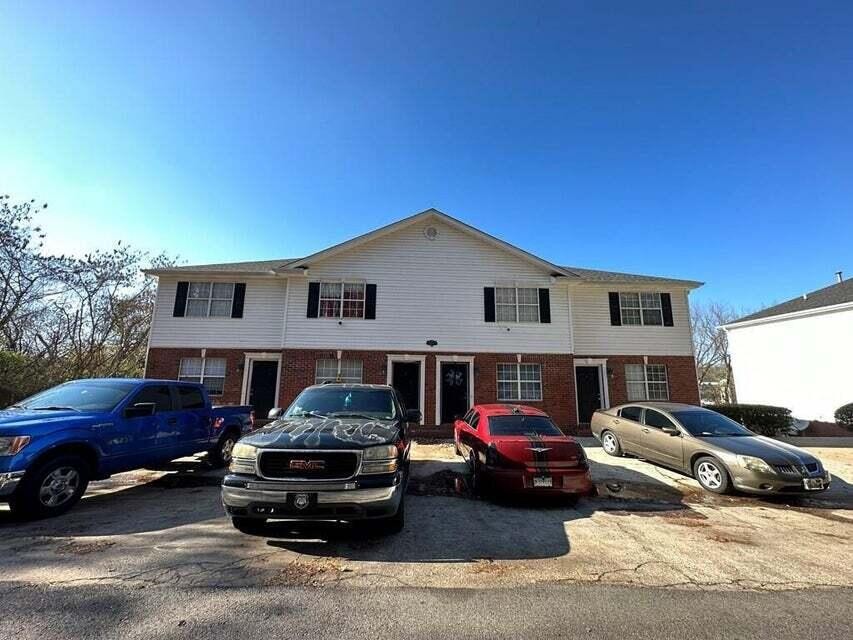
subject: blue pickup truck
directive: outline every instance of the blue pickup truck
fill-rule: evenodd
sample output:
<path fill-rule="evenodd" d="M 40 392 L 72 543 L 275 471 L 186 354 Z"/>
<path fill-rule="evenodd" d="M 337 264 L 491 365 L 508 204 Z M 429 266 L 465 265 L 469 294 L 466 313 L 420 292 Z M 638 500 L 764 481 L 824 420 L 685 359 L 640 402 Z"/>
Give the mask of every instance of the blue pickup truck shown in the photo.
<path fill-rule="evenodd" d="M 8 502 L 13 512 L 30 517 L 47 517 L 66 512 L 81 498 L 90 480 L 105 479 L 112 474 L 155 465 L 199 452 L 207 452 L 213 465 L 224 466 L 230 462 L 234 443 L 253 427 L 253 414 L 250 406 L 213 407 L 204 385 L 196 383 L 141 379 L 89 379 L 69 382 L 47 390 L 0 411 L 0 502 Z"/>

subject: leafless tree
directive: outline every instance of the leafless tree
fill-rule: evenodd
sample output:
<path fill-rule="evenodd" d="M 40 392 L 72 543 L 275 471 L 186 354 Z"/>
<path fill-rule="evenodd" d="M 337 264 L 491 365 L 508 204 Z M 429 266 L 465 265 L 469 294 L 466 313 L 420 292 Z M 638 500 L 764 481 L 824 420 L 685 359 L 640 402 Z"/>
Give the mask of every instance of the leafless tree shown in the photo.
<path fill-rule="evenodd" d="M 703 401 L 716 403 L 725 402 L 736 402 L 735 382 L 733 376 L 727 335 L 721 326 L 734 320 L 741 315 L 730 306 L 715 302 L 691 305 L 691 320 L 696 359 L 697 375 Z"/>
<path fill-rule="evenodd" d="M 71 378 L 141 375 L 155 294 L 154 282 L 139 271 L 143 265 L 164 266 L 175 262 L 163 255 L 153 257 L 120 243 L 112 250 L 98 251 L 79 257 L 45 255 L 43 248 L 44 233 L 32 223 L 33 217 L 44 207 L 37 207 L 34 202 L 11 204 L 8 195 L 0 198 L 0 283 L 3 289 L 0 293 L 0 385 L 18 397 Z"/>

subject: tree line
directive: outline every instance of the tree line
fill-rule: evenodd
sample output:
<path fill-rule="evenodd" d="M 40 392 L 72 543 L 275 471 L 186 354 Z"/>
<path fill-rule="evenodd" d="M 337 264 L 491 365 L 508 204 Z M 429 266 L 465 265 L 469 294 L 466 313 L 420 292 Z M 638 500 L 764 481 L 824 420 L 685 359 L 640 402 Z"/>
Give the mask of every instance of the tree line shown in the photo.
<path fill-rule="evenodd" d="M 48 254 L 44 249 L 45 234 L 34 220 L 48 206 L 32 200 L 17 202 L 4 194 L 0 199 L 0 406 L 69 379 L 88 377 L 139 376 L 143 374 L 148 335 L 156 291 L 156 281 L 143 275 L 141 269 L 146 266 L 158 267 L 175 264 L 166 254 L 152 255 L 119 242 L 112 249 L 95 251 L 79 257 Z"/>

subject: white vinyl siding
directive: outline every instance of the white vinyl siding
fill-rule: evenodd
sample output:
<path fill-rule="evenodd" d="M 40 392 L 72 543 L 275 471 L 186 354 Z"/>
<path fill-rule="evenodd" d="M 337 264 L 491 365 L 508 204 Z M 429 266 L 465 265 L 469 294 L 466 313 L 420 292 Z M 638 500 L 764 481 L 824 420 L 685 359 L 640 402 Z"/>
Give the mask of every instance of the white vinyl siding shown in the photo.
<path fill-rule="evenodd" d="M 628 401 L 641 401 L 645 400 L 656 401 L 665 401 L 669 399 L 666 365 L 652 364 L 645 365 L 639 364 L 627 364 L 625 368 Z"/>
<path fill-rule="evenodd" d="M 192 280 L 171 276 L 159 277 L 157 296 L 150 338 L 150 347 L 231 348 L 247 348 L 259 350 L 280 350 L 283 331 L 286 281 L 282 279 L 241 277 L 240 282 L 246 282 L 243 318 L 230 318 L 230 307 L 228 317 L 172 317 L 178 280 Z M 233 276 L 227 280 L 223 279 L 222 283 L 233 285 Z"/>
<path fill-rule="evenodd" d="M 687 291 L 683 289 L 667 288 L 671 296 L 673 319 L 673 327 L 632 325 L 612 326 L 611 322 L 608 292 L 624 288 L 617 285 L 584 283 L 572 286 L 571 291 L 574 344 L 574 353 L 578 356 L 586 355 L 597 356 L 620 355 L 693 355 Z M 653 289 L 649 289 L 646 293 L 659 293 L 663 290 L 659 285 Z M 634 291 L 641 292 L 634 286 Z"/>
<path fill-rule="evenodd" d="M 443 353 L 572 353 L 567 286 L 558 281 L 553 284 L 547 270 L 495 247 L 458 229 L 436 221 L 426 221 L 373 240 L 358 247 L 309 265 L 309 277 L 291 277 L 285 340 L 288 348 L 349 349 L 380 350 L 403 353 L 428 351 L 427 341 L 434 340 L 438 343 L 434 350 Z M 306 316 L 309 281 L 368 282 L 377 284 L 376 319 L 369 322 L 344 319 L 339 322 L 319 322 Z M 510 285 L 516 288 L 527 289 L 550 288 L 551 323 L 523 322 L 512 324 L 510 330 L 496 322 L 486 323 L 484 315 L 484 288 Z M 435 227 L 439 233 L 433 241 L 425 237 L 425 227 Z M 538 295 L 535 314 L 538 321 Z"/>

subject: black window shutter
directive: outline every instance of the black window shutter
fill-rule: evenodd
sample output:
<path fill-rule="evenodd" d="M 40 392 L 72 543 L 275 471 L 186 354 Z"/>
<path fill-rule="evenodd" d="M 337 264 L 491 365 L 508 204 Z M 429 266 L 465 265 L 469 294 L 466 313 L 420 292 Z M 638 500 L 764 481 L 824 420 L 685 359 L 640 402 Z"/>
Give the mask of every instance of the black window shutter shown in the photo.
<path fill-rule="evenodd" d="M 376 317 L 376 302 L 377 284 L 367 284 L 365 290 L 365 319 L 370 320 L 374 320 Z"/>
<path fill-rule="evenodd" d="M 672 311 L 671 294 L 667 293 L 661 293 L 661 300 L 663 320 L 664 326 L 673 326 L 673 318 Z"/>
<path fill-rule="evenodd" d="M 538 292 L 539 294 L 539 311 L 540 323 L 551 323 L 550 302 L 550 292 L 548 288 L 540 288 Z"/>
<path fill-rule="evenodd" d="M 183 281 L 178 282 L 174 304 L 173 313 L 173 317 L 184 317 L 188 294 L 188 290 L 189 282 Z"/>
<path fill-rule="evenodd" d="M 612 326 L 621 326 L 621 316 L 619 294 L 618 292 L 609 292 L 610 321 Z"/>
<path fill-rule="evenodd" d="M 484 287 L 484 318 L 485 322 L 495 322 L 495 287 Z"/>
<path fill-rule="evenodd" d="M 320 283 L 321 282 L 310 282 L 309 285 L 307 309 L 307 318 L 317 318 L 319 314 Z"/>
<path fill-rule="evenodd" d="M 245 283 L 235 283 L 231 315 L 232 318 L 242 318 L 243 314 L 245 297 L 246 285 Z"/>

